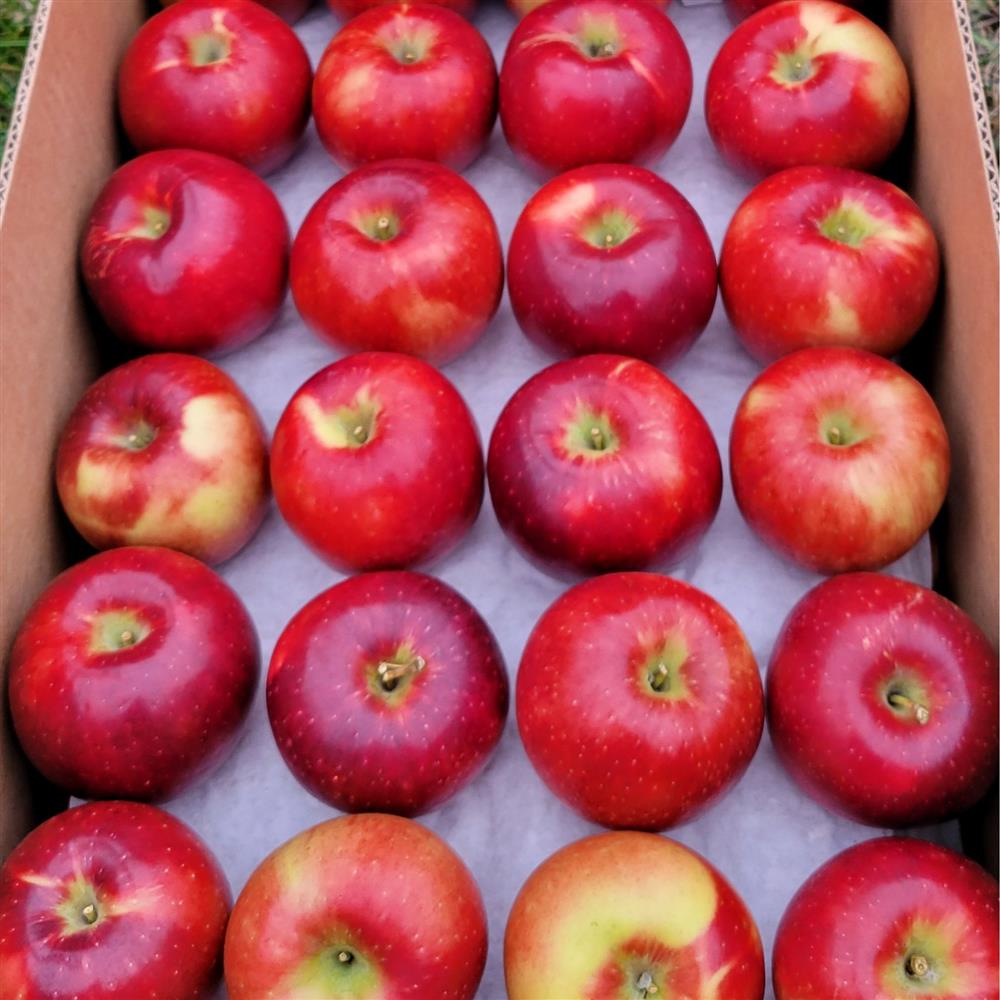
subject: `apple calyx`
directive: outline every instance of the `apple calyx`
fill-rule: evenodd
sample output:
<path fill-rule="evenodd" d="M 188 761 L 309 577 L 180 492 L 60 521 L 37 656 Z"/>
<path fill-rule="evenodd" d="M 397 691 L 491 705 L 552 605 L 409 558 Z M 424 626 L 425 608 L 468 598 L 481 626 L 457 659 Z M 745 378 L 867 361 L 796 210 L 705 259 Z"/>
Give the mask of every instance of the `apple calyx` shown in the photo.
<path fill-rule="evenodd" d="M 818 230 L 825 238 L 851 248 L 858 248 L 870 237 L 876 234 L 879 228 L 878 223 L 861 206 L 848 203 L 843 203 L 822 218 L 817 225 Z"/>
<path fill-rule="evenodd" d="M 858 425 L 846 411 L 835 411 L 826 414 L 820 422 L 820 439 L 823 444 L 836 448 L 847 448 L 865 441 L 869 436 L 868 432 Z"/>
<path fill-rule="evenodd" d="M 134 611 L 108 611 L 94 616 L 91 623 L 92 627 L 90 646 L 90 651 L 94 653 L 114 653 L 133 648 L 147 638 L 151 630 Z"/>
<path fill-rule="evenodd" d="M 604 212 L 598 217 L 584 225 L 581 233 L 585 241 L 595 248 L 608 250 L 623 244 L 637 231 L 638 227 L 634 219 L 620 209 L 615 209 Z"/>
<path fill-rule="evenodd" d="M 342 950 L 337 953 L 337 961 L 343 965 L 351 965 L 354 961 L 354 956 L 352 952 L 346 950 Z"/>
<path fill-rule="evenodd" d="M 158 433 L 158 429 L 144 419 L 139 419 L 120 436 L 118 444 L 130 451 L 142 451 L 156 440 Z"/>
<path fill-rule="evenodd" d="M 160 206 L 147 205 L 142 208 L 142 221 L 127 231 L 126 236 L 153 241 L 159 240 L 170 229 L 171 217 L 168 211 Z"/>
<path fill-rule="evenodd" d="M 904 962 L 904 970 L 908 978 L 921 982 L 926 981 L 931 971 L 931 964 L 927 957 L 920 953 L 910 953 L 906 958 Z"/>
<path fill-rule="evenodd" d="M 793 87 L 803 84 L 815 76 L 816 72 L 816 67 L 809 53 L 801 49 L 776 53 L 774 64 L 770 75 L 773 80 L 786 87 Z"/>
<path fill-rule="evenodd" d="M 346 449 L 361 449 L 377 438 L 379 416 L 381 409 L 379 402 L 371 394 L 367 386 L 362 386 L 349 405 L 337 407 L 331 411 L 324 411 L 316 401 L 310 398 L 303 406 L 303 412 L 315 437 L 327 448 Z"/>

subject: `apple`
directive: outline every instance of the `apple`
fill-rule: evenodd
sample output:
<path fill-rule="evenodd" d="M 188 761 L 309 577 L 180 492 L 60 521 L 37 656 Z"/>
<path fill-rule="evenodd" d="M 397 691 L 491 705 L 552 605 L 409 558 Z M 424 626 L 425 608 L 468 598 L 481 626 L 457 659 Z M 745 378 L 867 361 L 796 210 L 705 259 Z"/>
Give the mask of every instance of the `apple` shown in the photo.
<path fill-rule="evenodd" d="M 834 997 L 868 1000 L 933 998 L 937 1000 L 998 1000 L 998 889 L 996 881 L 975 863 L 946 848 L 917 839 L 896 837 L 872 839 L 843 851 L 816 871 L 793 898 L 779 925 L 773 953 L 772 974 L 777 1000 L 829 1000 Z"/>
<path fill-rule="evenodd" d="M 127 138 L 139 152 L 162 149 L 187 148 L 220 154 L 261 173 L 271 172 L 289 159 L 297 147 L 309 118 L 309 95 L 312 77 L 308 54 L 292 29 L 278 16 L 252 0 L 186 0 L 155 15 L 140 28 L 124 54 L 118 77 L 118 107 Z"/>
<path fill-rule="evenodd" d="M 803 347 L 826 346 L 856 347 L 886 356 L 896 354 L 922 326 L 934 301 L 939 272 L 939 252 L 933 230 L 914 202 L 899 188 L 874 176 L 839 167 L 810 166 L 791 168 L 765 179 L 745 198 L 728 227 L 721 254 L 720 279 L 725 308 L 738 338 L 752 355 L 765 363 Z"/>
<path fill-rule="evenodd" d="M 744 519 L 768 543 L 789 558 L 819 573 L 882 569 L 909 551 L 927 530 L 940 509 L 947 490 L 950 465 L 949 439 L 939 412 L 926 390 L 900 367 L 876 355 L 852 348 L 820 347 L 801 350 L 777 360 L 754 381 L 739 404 L 730 436 L 730 465 L 733 490 Z"/>
<path fill-rule="evenodd" d="M 234 906 L 225 941 L 225 978 L 230 1000 L 321 997 L 384 998 L 431 998 L 472 1000 L 481 978 L 487 953 L 487 927 L 482 899 L 472 875 L 451 848 L 435 834 L 411 820 L 383 814 L 362 814 L 329 820 L 294 837 L 267 857 L 251 876 Z"/>
<path fill-rule="evenodd" d="M 154 998 L 158 1000 L 212 1000 L 219 977 L 221 952 L 230 902 L 228 885 L 212 853 L 188 827 L 164 811 L 145 804 L 118 801 L 84 804 L 54 816 L 32 832 L 14 849 L 0 869 L 0 995 L 15 1000 Z"/>
<path fill-rule="evenodd" d="M 272 655 L 267 682 L 267 710 L 275 740 L 292 773 L 310 792 L 339 810 L 353 812 L 388 812 L 411 816 L 431 810 L 453 796 L 484 768 L 502 734 L 508 706 L 508 682 L 501 654 L 487 623 L 461 595 L 435 578 L 411 572 L 380 572 L 354 576 L 328 589 L 308 603 L 283 630 Z"/>
<path fill-rule="evenodd" d="M 585 838 L 558 850 L 532 873 L 515 900 L 507 923 L 504 946 L 504 969 L 509 1000 L 550 1000 L 554 998 L 623 997 L 645 1000 L 719 997 L 728 1000 L 761 1000 L 764 994 L 764 965 L 758 929 L 742 900 L 719 872 L 697 853 L 670 839 L 644 832 L 612 832 Z"/>
<path fill-rule="evenodd" d="M 487 468 L 492 501 L 501 528 L 530 556 L 551 567 L 588 573 L 643 568 L 660 560 L 675 560 L 707 531 L 719 507 L 722 483 L 720 458 L 711 431 L 695 405 L 664 375 L 644 361 L 613 355 L 592 355 L 556 363 L 534 376 L 517 391 L 501 413 L 490 440 Z"/>
<path fill-rule="evenodd" d="M 255 0 L 256 3 L 278 15 L 288 24 L 293 24 L 301 18 L 311 6 L 313 0 Z M 167 7 L 179 2 L 179 0 L 160 0 L 162 6 Z"/>
<path fill-rule="evenodd" d="M 835 577 L 814 588 L 791 611 L 773 652 L 768 672 L 769 731 L 778 756 L 803 789 L 827 807 L 858 822 L 881 827 L 905 827 L 942 822 L 972 806 L 986 793 L 998 773 L 998 657 L 986 637 L 966 614 L 940 595 L 910 582 L 879 574 L 857 573 Z"/>
<path fill-rule="evenodd" d="M 830 0 L 795 0 L 765 7 L 738 26 L 721 47 L 710 69 L 705 94 L 706 125 L 722 156 L 736 168 L 756 175 L 800 165 L 821 164 L 870 170 L 881 166 L 898 144 L 906 123 L 911 96 L 906 69 L 888 36 L 860 13 Z"/>
<path fill-rule="evenodd" d="M 439 5 L 375 7 L 350 21 L 333 38 L 319 63 L 313 87 L 313 107 L 318 135 L 334 160 L 349 167 L 378 160 L 409 158 L 436 161 L 461 171 L 484 150 L 496 119 L 497 73 L 492 54 L 483 37 L 461 16 Z"/>
<path fill-rule="evenodd" d="M 657 831 L 687 821 L 728 790 L 746 770 L 760 741 L 764 720 L 764 697 L 758 669 L 748 642 L 733 617 L 709 595 L 681 581 L 648 573 L 617 573 L 585 581 L 562 594 L 541 617 L 530 636 L 517 674 L 517 722 L 527 755 L 550 789 L 590 821 L 608 826 Z"/>
<path fill-rule="evenodd" d="M 234 350 L 263 333 L 277 316 L 286 294 L 290 234 L 281 206 L 268 186 L 245 167 L 213 154 L 187 150 L 164 150 L 143 155 L 118 168 L 101 191 L 90 213 L 81 246 L 81 267 L 88 290 L 107 325 L 122 338 L 148 350 L 219 354 Z"/>
<path fill-rule="evenodd" d="M 238 597 L 213 571 L 189 556 L 165 548 L 125 547 L 100 553 L 68 569 L 49 584 L 28 613 L 15 640 L 9 666 L 8 684 L 11 713 L 21 747 L 38 770 L 49 780 L 80 798 L 123 798 L 154 801 L 175 795 L 227 755 L 249 710 L 257 682 L 259 654 L 255 627 Z"/>
<path fill-rule="evenodd" d="M 715 255 L 706 230 L 692 206 L 673 186 L 642 167 L 611 164 L 579 167 L 549 182 L 531 199 L 516 224 L 508 252 L 508 278 L 511 303 L 520 326 L 533 341 L 561 353 L 580 354 L 608 352 L 636 356 L 652 363 L 670 363 L 686 351 L 706 326 L 713 311 L 717 285 Z"/>
<path fill-rule="evenodd" d="M 376 7 L 389 5 L 398 6 L 397 0 L 327 0 L 330 10 L 337 16 L 343 19 L 350 19 Z M 476 0 L 421 0 L 422 4 L 444 7 L 455 11 L 467 17 L 472 15 L 476 7 Z"/>
<path fill-rule="evenodd" d="M 692 66 L 682 38 L 673 24 L 656 6 L 637 0 L 556 0 L 535 10 L 516 27 L 507 48 L 500 74 L 500 119 L 508 142 L 516 154 L 539 171 L 559 173 L 589 163 L 657 161 L 674 142 L 688 114 L 692 91 Z"/>
<path fill-rule="evenodd" d="M 252 405 L 229 375 L 206 360 L 183 354 L 153 354 L 127 362 L 98 379 L 77 403 L 61 434 L 55 462 L 56 486 L 66 515 L 88 543 L 100 549 L 124 545 L 154 545 L 178 549 L 213 565 L 233 556 L 250 540 L 263 520 L 268 506 L 267 447 L 262 425 Z"/>
<path fill-rule="evenodd" d="M 547 3 L 551 2 L 551 0 L 507 0 L 508 5 L 512 12 L 519 18 L 523 17 L 530 13 L 537 8 Z M 640 2 L 645 2 L 652 6 L 664 9 L 669 6 L 670 0 L 640 0 Z"/>
<path fill-rule="evenodd" d="M 468 349 L 479 338 L 498 308 L 503 287 L 503 253 L 496 225 L 485 203 L 468 182 L 444 166 L 420 160 L 394 160 L 364 166 L 338 181 L 314 205 L 297 233 L 292 250 L 290 282 L 295 302 L 308 327 L 343 351 L 398 350 L 442 365 Z"/>
<path fill-rule="evenodd" d="M 320 371 L 299 388 L 283 412 L 274 434 L 271 471 L 277 503 L 288 524 L 319 554 L 346 571 L 400 568 L 438 557 L 455 546 L 475 520 L 483 499 L 483 458 L 478 432 L 467 406 L 453 385 L 429 364 L 401 354 L 371 352 L 346 357 Z"/>
<path fill-rule="evenodd" d="M 725 0 L 725 5 L 732 21 L 738 23 L 761 9 L 783 1 L 781 0 Z M 856 7 L 864 6 L 865 0 L 840 0 L 845 6 Z"/>

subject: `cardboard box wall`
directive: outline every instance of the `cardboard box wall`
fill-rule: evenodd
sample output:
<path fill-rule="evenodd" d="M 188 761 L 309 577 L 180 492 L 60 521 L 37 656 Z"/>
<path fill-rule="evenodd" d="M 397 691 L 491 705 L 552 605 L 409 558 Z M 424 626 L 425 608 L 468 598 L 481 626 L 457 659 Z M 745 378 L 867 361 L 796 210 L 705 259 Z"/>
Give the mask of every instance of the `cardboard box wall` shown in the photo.
<path fill-rule="evenodd" d="M 62 520 L 52 487 L 52 454 L 61 425 L 84 387 L 105 366 L 77 274 L 77 244 L 90 204 L 121 157 L 113 103 L 114 73 L 124 48 L 147 13 L 143 0 L 41 0 L 0 177 L 0 649 L 5 660 L 21 617 L 51 576 L 83 553 Z M 932 353 L 916 362 L 935 395 L 952 436 L 954 469 L 948 504 L 936 531 L 939 554 L 939 588 L 963 606 L 998 643 L 998 224 L 997 174 L 964 0 L 890 0 L 884 20 L 909 69 L 914 90 L 914 114 L 903 182 L 929 217 L 941 241 L 944 262 L 943 285 L 932 334 L 923 338 Z M 0 859 L 29 828 L 63 802 L 30 771 L 14 742 L 4 696 L 0 724 Z M 977 815 L 966 824 L 969 850 L 996 868 L 996 823 Z"/>

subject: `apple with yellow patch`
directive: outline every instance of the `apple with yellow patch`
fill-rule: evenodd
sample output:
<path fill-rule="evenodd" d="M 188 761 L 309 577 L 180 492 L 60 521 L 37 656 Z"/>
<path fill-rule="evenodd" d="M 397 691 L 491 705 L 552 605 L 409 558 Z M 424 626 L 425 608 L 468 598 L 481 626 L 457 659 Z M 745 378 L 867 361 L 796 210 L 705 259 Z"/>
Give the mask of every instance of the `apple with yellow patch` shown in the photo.
<path fill-rule="evenodd" d="M 888 36 L 860 13 L 830 0 L 792 0 L 763 8 L 738 26 L 722 46 L 709 72 L 705 96 L 706 125 L 718 149 L 731 164 L 750 173 L 763 174 L 798 165 L 823 164 L 870 170 L 882 164 L 898 144 L 906 124 L 911 91 L 905 66 Z"/>
<path fill-rule="evenodd" d="M 941 846 L 905 836 L 870 840 L 845 850 L 814 872 L 792 900 L 779 924 L 773 954 L 772 971 L 776 1000 L 829 1000 L 834 997 L 849 997 L 853 1000 L 931 1000 L 997 1000 L 1000 927 L 997 881 L 971 860 Z"/>
<path fill-rule="evenodd" d="M 646 833 L 616 832 L 585 838 L 557 851 L 533 872 L 515 900 L 505 932 L 504 965 L 509 1000 L 550 1000 L 554 998 L 660 1000 L 680 997 L 704 1000 L 762 1000 L 764 989 L 764 964 L 759 934 L 747 907 L 723 876 L 701 856 L 673 840 Z"/>
<path fill-rule="evenodd" d="M 497 228 L 488 207 L 472 186 L 447 167 L 428 161 L 403 159 L 380 162 L 362 167 L 335 183 L 312 207 L 295 238 L 291 258 L 290 282 L 296 306 L 310 329 L 343 351 L 394 351 L 415 355 L 436 364 L 445 364 L 474 345 L 498 308 L 503 287 L 503 253 Z"/>
<path fill-rule="evenodd" d="M 736 500 L 747 522 L 767 542 L 788 557 L 817 572 L 831 573 L 882 568 L 908 552 L 928 529 L 941 507 L 947 490 L 950 467 L 949 439 L 941 417 L 928 392 L 902 368 L 876 355 L 852 348 L 820 347 L 801 350 L 777 360 L 754 381 L 739 404 L 730 436 L 731 479 Z"/>
<path fill-rule="evenodd" d="M 744 200 L 731 221 L 723 245 L 720 263 L 720 281 L 725 308 L 738 338 L 752 355 L 765 363 L 799 348 L 818 346 L 856 347 L 886 356 L 896 354 L 921 327 L 933 303 L 939 276 L 939 252 L 934 232 L 916 204 L 899 188 L 874 176 L 841 167 L 809 166 L 788 169 L 765 179 Z"/>
<path fill-rule="evenodd" d="M 60 437 L 56 458 L 56 486 L 66 514 L 83 537 L 99 550 L 122 545 L 152 545 L 178 549 L 214 565 L 232 556 L 250 540 L 266 514 L 268 498 L 267 449 L 263 427 L 251 403 L 228 375 L 210 362 L 185 354 L 152 354 L 121 365 L 94 382 L 73 410 Z"/>
<path fill-rule="evenodd" d="M 487 953 L 487 930 L 483 902 L 472 875 L 451 848 L 434 833 L 412 821 L 395 816 L 369 813 L 337 818 L 307 830 L 275 850 L 252 874 L 234 906 L 225 941 L 225 980 L 230 1000 L 316 1000 L 320 998 L 353 998 L 357 1000 L 472 1000 L 481 978 Z"/>

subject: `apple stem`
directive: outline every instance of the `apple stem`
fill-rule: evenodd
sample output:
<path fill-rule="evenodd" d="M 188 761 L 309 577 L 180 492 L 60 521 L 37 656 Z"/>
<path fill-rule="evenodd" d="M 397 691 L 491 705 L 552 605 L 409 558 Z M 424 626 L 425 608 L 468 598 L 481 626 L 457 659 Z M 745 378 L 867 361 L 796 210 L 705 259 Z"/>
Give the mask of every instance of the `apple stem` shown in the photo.
<path fill-rule="evenodd" d="M 376 226 L 379 231 L 384 232 L 388 230 L 390 225 L 390 221 L 387 216 L 382 216 L 377 219 Z"/>
<path fill-rule="evenodd" d="M 600 428 L 596 426 L 590 428 L 589 434 L 595 450 L 602 450 L 605 448 L 606 444 L 604 436 Z"/>
<path fill-rule="evenodd" d="M 359 443 L 364 444 L 367 440 L 367 433 L 363 425 L 358 424 L 352 429 L 352 435 Z"/>
<path fill-rule="evenodd" d="M 842 441 L 842 434 L 840 428 L 835 426 L 830 428 L 827 435 L 830 444 L 839 445 Z"/>
<path fill-rule="evenodd" d="M 893 692 L 889 694 L 887 699 L 890 705 L 896 708 L 907 708 L 912 709 L 914 717 L 919 725 L 926 725 L 930 719 L 930 713 L 927 707 L 914 701 L 905 695 L 897 692 Z"/>
<path fill-rule="evenodd" d="M 649 682 L 654 691 L 661 692 L 665 690 L 669 690 L 669 670 L 666 664 L 661 661 L 649 675 Z"/>
<path fill-rule="evenodd" d="M 417 655 L 405 663 L 397 663 L 389 661 L 383 661 L 379 663 L 376 669 L 379 679 L 384 690 L 391 691 L 395 689 L 400 680 L 408 676 L 416 675 L 426 667 L 426 660 L 421 656 Z"/>
<path fill-rule="evenodd" d="M 640 991 L 643 998 L 647 998 L 658 993 L 658 989 L 653 980 L 651 973 L 647 970 L 642 973 L 636 981 L 636 988 Z"/>
<path fill-rule="evenodd" d="M 346 950 L 341 950 L 337 956 L 337 961 L 344 965 L 349 965 L 353 963 L 354 957 L 352 953 Z"/>
<path fill-rule="evenodd" d="M 81 913 L 82 918 L 88 925 L 92 925 L 96 922 L 98 915 L 96 907 L 93 903 L 88 903 L 82 908 Z"/>
<path fill-rule="evenodd" d="M 928 959 L 921 954 L 917 953 L 908 956 L 905 962 L 905 972 L 909 977 L 917 979 L 924 979 L 930 970 L 930 963 Z"/>
<path fill-rule="evenodd" d="M 122 646 L 130 646 L 134 644 L 135 638 L 134 633 L 127 629 L 121 632 L 119 636 L 119 641 Z"/>

